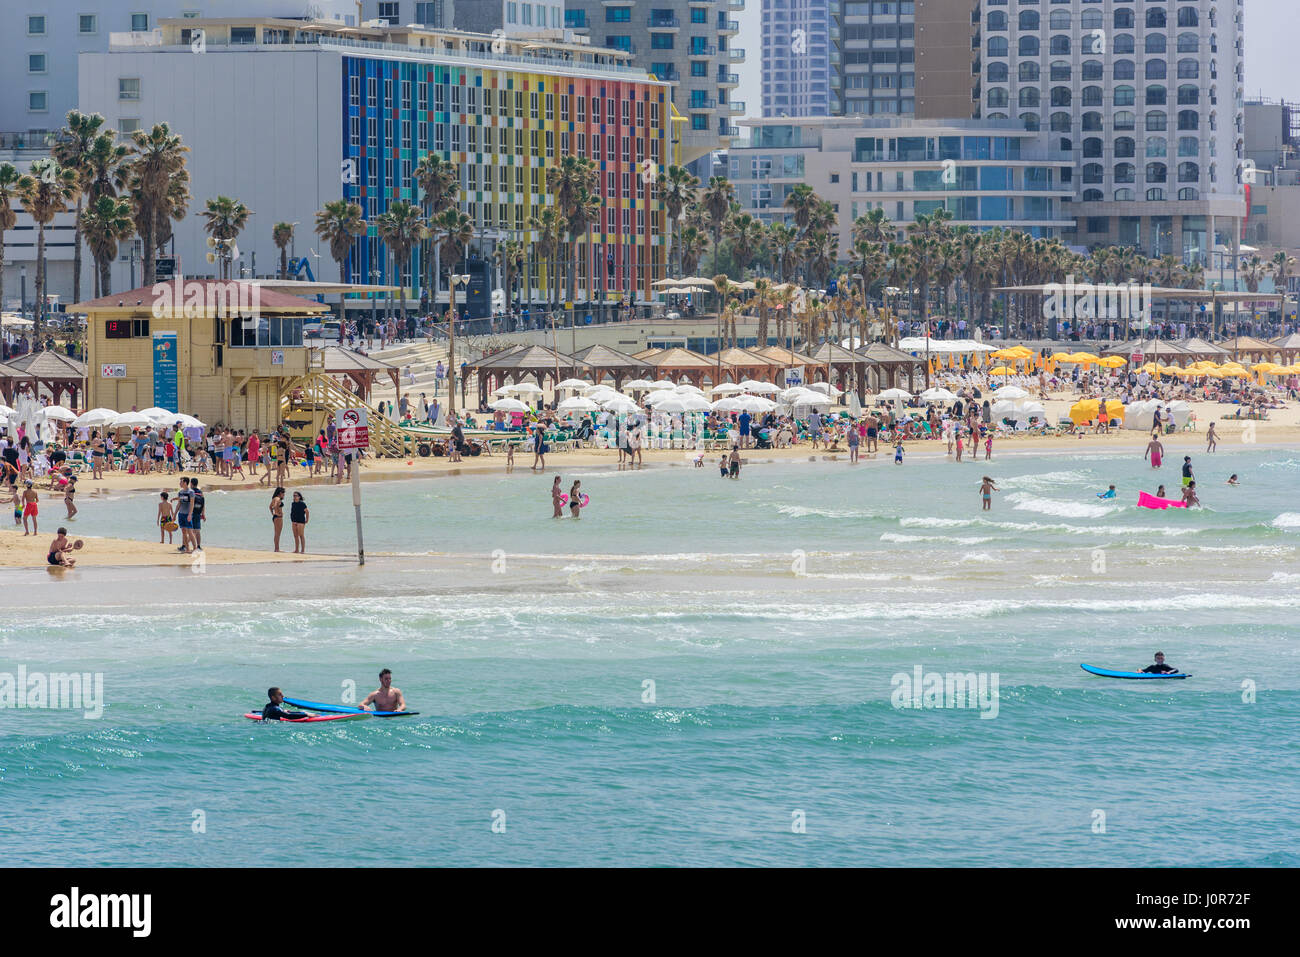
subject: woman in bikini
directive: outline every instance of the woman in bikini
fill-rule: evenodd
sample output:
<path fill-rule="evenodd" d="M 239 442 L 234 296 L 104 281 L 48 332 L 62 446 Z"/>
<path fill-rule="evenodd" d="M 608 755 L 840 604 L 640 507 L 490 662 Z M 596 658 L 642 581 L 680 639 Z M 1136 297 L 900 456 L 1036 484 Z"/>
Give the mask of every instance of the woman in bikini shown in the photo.
<path fill-rule="evenodd" d="M 280 541 L 283 525 L 283 500 L 285 493 L 285 489 L 279 486 L 274 489 L 272 498 L 269 505 L 270 516 L 273 523 L 274 543 L 274 551 L 280 552 Z"/>
<path fill-rule="evenodd" d="M 581 497 L 581 482 L 576 479 L 570 489 L 569 498 L 569 505 L 572 519 L 580 519 Z"/>

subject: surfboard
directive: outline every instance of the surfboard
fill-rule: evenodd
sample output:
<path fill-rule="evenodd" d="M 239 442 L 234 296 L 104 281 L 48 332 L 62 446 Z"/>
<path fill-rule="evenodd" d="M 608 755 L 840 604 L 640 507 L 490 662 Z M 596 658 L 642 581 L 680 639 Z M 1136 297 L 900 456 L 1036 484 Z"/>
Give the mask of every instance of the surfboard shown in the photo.
<path fill-rule="evenodd" d="M 1183 679 L 1193 676 L 1189 674 L 1174 672 L 1160 674 L 1156 673 L 1134 672 L 1119 671 L 1101 668 L 1087 664 L 1081 664 L 1081 668 L 1091 674 L 1104 677 L 1126 679 Z"/>
<path fill-rule="evenodd" d="M 1137 506 L 1155 509 L 1166 509 L 1170 507 L 1186 507 L 1186 503 L 1180 500 L 1158 498 L 1145 492 L 1139 492 Z"/>
<path fill-rule="evenodd" d="M 293 698 L 284 697 L 285 704 L 302 709 L 323 712 L 329 714 L 358 715 L 367 715 L 373 717 L 396 717 L 418 715 L 420 712 L 408 711 L 395 712 L 383 711 L 367 711 L 354 706 L 342 705 L 334 705 Z"/>
<path fill-rule="evenodd" d="M 371 715 L 365 712 L 354 713 L 315 715 L 297 719 L 281 719 L 275 723 L 304 723 L 339 720 L 353 720 L 371 717 Z M 244 713 L 245 718 L 256 721 L 263 721 L 261 712 Z"/>

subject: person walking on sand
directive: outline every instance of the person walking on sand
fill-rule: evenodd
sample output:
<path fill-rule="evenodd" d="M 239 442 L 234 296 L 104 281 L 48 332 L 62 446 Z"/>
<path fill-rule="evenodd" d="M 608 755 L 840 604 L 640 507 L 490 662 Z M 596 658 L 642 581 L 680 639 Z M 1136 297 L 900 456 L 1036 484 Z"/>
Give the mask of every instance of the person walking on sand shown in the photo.
<path fill-rule="evenodd" d="M 991 510 L 991 493 L 1000 489 L 996 487 L 992 478 L 988 476 L 983 476 L 980 487 L 980 491 L 982 502 L 982 510 L 987 511 Z"/>
<path fill-rule="evenodd" d="M 581 484 L 580 480 L 575 480 L 569 492 L 569 505 L 571 517 L 576 520 L 580 519 L 581 499 Z"/>
<path fill-rule="evenodd" d="M 1164 448 L 1158 437 L 1154 433 L 1144 455 L 1144 459 L 1149 459 L 1152 468 L 1157 469 L 1161 467 Z"/>
<path fill-rule="evenodd" d="M 985 460 L 990 462 L 993 443 L 993 433 L 991 430 L 987 430 L 987 434 L 985 440 Z"/>
<path fill-rule="evenodd" d="M 39 496 L 33 487 L 33 482 L 27 479 L 23 496 L 24 505 L 23 510 L 23 519 L 24 535 L 38 535 L 38 506 Z M 28 522 L 30 518 L 32 529 L 28 532 Z"/>
<path fill-rule="evenodd" d="M 563 518 L 563 513 L 562 511 L 563 505 L 562 501 L 561 478 L 558 474 L 554 479 L 551 491 L 553 510 L 553 518 Z"/>
<path fill-rule="evenodd" d="M 533 443 L 534 441 L 534 463 L 530 468 L 533 470 L 545 471 L 545 455 L 548 450 L 547 446 L 544 440 L 544 427 L 539 424 L 535 429 Z"/>
<path fill-rule="evenodd" d="M 283 502 L 285 491 L 285 487 L 276 487 L 273 492 L 272 498 L 268 506 L 273 524 L 273 539 L 275 552 L 280 552 L 280 541 L 283 525 Z"/>
<path fill-rule="evenodd" d="M 294 552 L 298 554 L 305 554 L 306 550 L 305 543 L 305 527 L 309 520 L 309 510 L 301 493 L 294 491 L 290 511 L 290 517 L 295 546 Z"/>
<path fill-rule="evenodd" d="M 78 513 L 78 509 L 74 502 L 74 498 L 76 491 L 76 484 L 77 478 L 75 474 L 68 477 L 68 482 L 64 489 L 64 503 L 67 510 L 67 519 L 71 520 Z"/>
<path fill-rule="evenodd" d="M 158 523 L 160 530 L 160 544 L 174 544 L 174 531 L 177 526 L 173 518 L 173 509 L 169 499 L 169 493 L 164 491 L 160 493 L 160 500 L 157 513 Z"/>
<path fill-rule="evenodd" d="M 1216 421 L 1211 421 L 1206 434 L 1207 442 L 1207 453 L 1216 451 L 1217 445 Z"/>

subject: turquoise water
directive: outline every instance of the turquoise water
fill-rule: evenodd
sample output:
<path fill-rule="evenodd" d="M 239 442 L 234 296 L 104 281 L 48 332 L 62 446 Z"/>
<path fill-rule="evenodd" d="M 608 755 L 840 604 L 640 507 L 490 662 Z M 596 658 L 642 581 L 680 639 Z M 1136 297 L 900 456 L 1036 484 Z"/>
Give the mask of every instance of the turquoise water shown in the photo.
<path fill-rule="evenodd" d="M 348 864 L 1298 865 L 1297 738 L 1300 734 L 1299 451 L 1242 447 L 1194 457 L 1205 510 L 1154 512 L 1133 507 L 1137 490 L 1179 485 L 1172 465 L 1155 482 L 1137 453 L 1020 454 L 962 466 L 920 454 L 906 462 L 752 464 L 737 483 L 688 467 L 576 472 L 592 501 L 581 522 L 550 520 L 549 475 L 474 475 L 365 486 L 367 564 L 187 569 L 82 569 L 57 580 L 43 570 L 6 572 L 0 598 L 0 671 L 103 671 L 106 707 L 98 721 L 67 711 L 0 711 L 0 827 L 41 835 L 42 864 Z M 337 701 L 349 681 L 365 694 L 386 665 L 420 717 L 307 726 L 260 726 L 237 716 L 262 702 L 272 682 L 301 697 Z M 997 676 L 997 710 L 894 707 L 895 676 L 922 671 Z M 265 492 L 210 492 L 206 544 L 269 548 Z M 148 535 L 155 498 L 84 496 L 75 534 Z M 349 488 L 309 488 L 311 550 L 344 554 L 355 545 Z M 1092 678 L 1078 664 L 1141 668 L 1158 648 L 1194 679 L 1149 684 Z M 981 475 L 998 479 L 992 513 L 978 510 Z M 1102 503 L 1093 493 L 1114 482 L 1120 498 Z"/>

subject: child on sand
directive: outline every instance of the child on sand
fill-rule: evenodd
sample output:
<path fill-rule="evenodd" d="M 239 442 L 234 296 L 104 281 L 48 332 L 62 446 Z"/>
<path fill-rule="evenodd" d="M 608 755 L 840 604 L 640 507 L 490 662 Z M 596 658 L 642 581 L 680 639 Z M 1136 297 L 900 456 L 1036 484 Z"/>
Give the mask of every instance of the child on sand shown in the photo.
<path fill-rule="evenodd" d="M 895 449 L 895 464 L 901 465 L 903 462 L 904 447 L 902 439 L 900 438 L 896 440 Z"/>
<path fill-rule="evenodd" d="M 993 478 L 984 475 L 980 488 L 982 503 L 982 510 L 991 510 L 991 493 L 994 491 L 1001 491 L 995 486 Z"/>
<path fill-rule="evenodd" d="M 164 544 L 164 537 L 167 544 L 172 544 L 174 540 L 173 535 L 178 526 L 174 519 L 173 507 L 169 500 L 169 493 L 164 491 L 159 494 L 161 500 L 158 506 L 158 522 L 160 529 L 160 544 Z"/>
<path fill-rule="evenodd" d="M 72 567 L 77 563 L 68 556 L 73 549 L 80 546 L 81 542 L 79 539 L 75 544 L 68 541 L 66 528 L 60 527 L 57 531 L 57 536 L 50 545 L 47 554 L 47 564 L 53 566 Z"/>
<path fill-rule="evenodd" d="M 10 485 L 11 500 L 13 507 L 14 526 L 22 525 L 23 499 L 16 483 Z"/>

